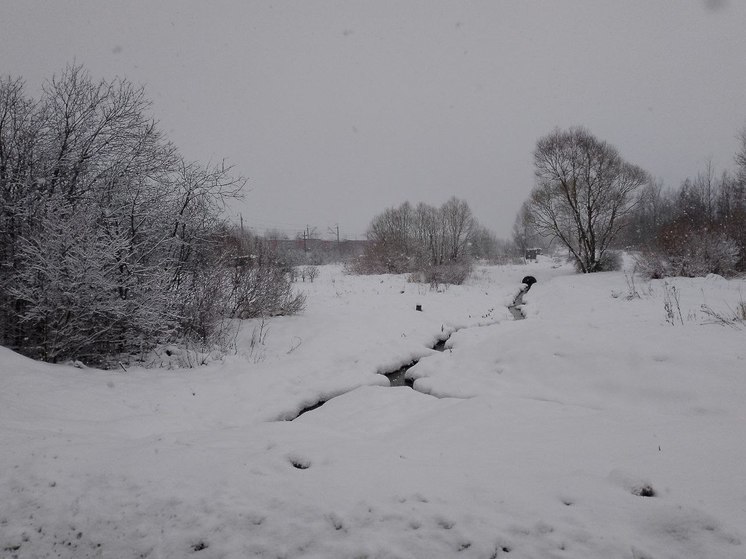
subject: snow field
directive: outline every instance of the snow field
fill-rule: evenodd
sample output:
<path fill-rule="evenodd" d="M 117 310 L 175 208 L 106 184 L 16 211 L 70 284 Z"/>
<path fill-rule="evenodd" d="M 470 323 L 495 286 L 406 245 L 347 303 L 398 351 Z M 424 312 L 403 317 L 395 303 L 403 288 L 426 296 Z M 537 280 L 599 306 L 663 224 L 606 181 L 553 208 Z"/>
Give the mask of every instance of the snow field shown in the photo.
<path fill-rule="evenodd" d="M 314 283 L 297 284 L 309 294 L 304 315 L 271 319 L 262 329 L 263 343 L 250 344 L 261 324 L 246 320 L 238 337 L 238 354 L 198 369 L 105 371 L 40 364 L 0 349 L 0 557 L 389 558 L 453 557 L 476 558 L 509 557 L 740 558 L 746 556 L 746 469 L 746 329 L 713 324 L 701 310 L 702 303 L 725 313 L 741 301 L 746 282 L 713 277 L 636 283 L 641 297 L 627 299 L 628 281 L 622 272 L 579 276 L 545 258 L 535 265 L 479 268 L 468 284 L 439 291 L 407 282 L 404 276 L 353 277 L 330 265 Z M 506 308 L 529 272 L 540 280 L 525 296 L 526 321 L 513 321 Z M 418 359 L 408 373 L 416 388 L 391 388 L 381 374 Z M 663 299 L 676 285 L 683 323 L 668 323 Z M 428 349 L 450 334 L 444 353 Z M 303 408 L 324 401 L 324 405 L 291 421 Z"/>

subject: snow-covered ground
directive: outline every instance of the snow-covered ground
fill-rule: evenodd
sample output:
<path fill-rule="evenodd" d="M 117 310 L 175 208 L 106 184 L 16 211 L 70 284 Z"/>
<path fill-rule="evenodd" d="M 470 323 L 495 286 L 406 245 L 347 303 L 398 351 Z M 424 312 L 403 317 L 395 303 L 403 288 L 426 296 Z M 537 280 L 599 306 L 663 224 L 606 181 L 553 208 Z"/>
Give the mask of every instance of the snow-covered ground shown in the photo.
<path fill-rule="evenodd" d="M 746 558 L 746 328 L 714 323 L 702 304 L 727 317 L 746 296 L 746 281 L 715 277 L 646 282 L 636 279 L 637 298 L 623 272 L 581 276 L 544 258 L 530 265 L 479 268 L 468 284 L 436 291 L 398 276 L 346 277 L 339 267 L 324 267 L 316 282 L 297 285 L 308 292 L 307 310 L 300 316 L 245 322 L 238 339 L 239 354 L 197 369 L 106 371 L 40 364 L 0 348 L 0 557 L 211 558 L 499 558 Z M 507 309 L 527 273 L 539 280 L 525 296 L 525 321 L 514 321 Z M 416 388 L 391 387 L 381 374 L 418 359 L 408 373 Z M 429 349 L 450 334 L 445 352 Z M 300 411 L 321 401 L 327 403 L 294 419 Z"/>

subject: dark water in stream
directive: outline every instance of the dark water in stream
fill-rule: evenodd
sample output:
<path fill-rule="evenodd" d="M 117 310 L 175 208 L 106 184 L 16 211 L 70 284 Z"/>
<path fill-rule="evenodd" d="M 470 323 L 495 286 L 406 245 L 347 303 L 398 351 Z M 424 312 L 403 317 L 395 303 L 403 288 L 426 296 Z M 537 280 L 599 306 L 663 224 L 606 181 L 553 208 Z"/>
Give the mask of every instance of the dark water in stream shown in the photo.
<path fill-rule="evenodd" d="M 406 374 L 409 369 L 417 363 L 417 361 L 412 362 L 412 363 L 405 365 L 393 372 L 383 374 L 389 379 L 391 387 L 404 386 L 413 387 L 414 381 L 413 379 L 407 379 Z"/>
<path fill-rule="evenodd" d="M 394 371 L 387 373 L 382 373 L 389 379 L 391 387 L 404 386 L 412 388 L 414 383 L 414 379 L 407 379 L 406 376 L 407 371 L 419 361 L 415 360 L 410 363 L 405 365 Z M 445 351 L 445 345 L 448 339 L 448 338 L 439 341 L 431 348 L 441 352 Z"/>
<path fill-rule="evenodd" d="M 524 303 L 523 298 L 524 294 L 530 289 L 531 283 L 521 289 L 521 290 L 516 296 L 513 301 L 512 304 L 508 306 L 508 309 L 512 315 L 515 320 L 522 320 L 526 318 L 521 308 Z M 535 279 L 534 281 L 532 283 L 535 283 Z"/>

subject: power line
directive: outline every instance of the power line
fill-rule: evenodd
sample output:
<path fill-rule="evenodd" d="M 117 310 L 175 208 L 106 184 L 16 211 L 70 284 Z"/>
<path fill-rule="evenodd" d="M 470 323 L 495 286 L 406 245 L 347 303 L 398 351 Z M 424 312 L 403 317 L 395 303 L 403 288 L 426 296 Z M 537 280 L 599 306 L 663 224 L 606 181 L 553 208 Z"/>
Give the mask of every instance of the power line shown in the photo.
<path fill-rule="evenodd" d="M 243 228 L 257 235 L 261 236 L 270 231 L 293 238 L 313 237 L 314 232 L 326 231 L 327 235 L 338 242 L 345 240 L 366 240 L 366 234 L 358 232 L 346 232 L 340 228 L 338 223 L 325 227 L 320 227 L 308 224 L 302 225 L 288 222 L 270 221 L 259 219 L 253 219 L 246 216 L 241 212 L 236 215 L 238 221 L 243 223 Z"/>

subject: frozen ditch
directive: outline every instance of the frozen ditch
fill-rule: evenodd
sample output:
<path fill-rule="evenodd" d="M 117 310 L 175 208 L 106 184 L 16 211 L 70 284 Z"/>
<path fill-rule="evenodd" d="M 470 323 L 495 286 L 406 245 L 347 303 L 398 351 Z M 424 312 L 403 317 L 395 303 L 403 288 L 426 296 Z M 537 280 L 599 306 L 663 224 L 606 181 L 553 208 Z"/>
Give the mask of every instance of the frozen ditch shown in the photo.
<path fill-rule="evenodd" d="M 405 386 L 413 389 L 414 381 L 405 377 L 408 370 L 420 361 L 415 360 L 393 371 L 386 373 L 379 373 L 388 379 L 391 387 Z M 306 413 L 317 409 L 330 400 L 345 393 L 341 393 L 306 407 L 301 410 L 296 416 L 285 421 L 292 421 Z M 437 342 L 431 349 L 438 351 L 445 351 L 445 345 L 448 339 L 448 337 Z"/>
<path fill-rule="evenodd" d="M 406 374 L 409 369 L 419 362 L 415 360 L 390 373 L 381 373 L 388 378 L 391 387 L 405 386 L 413 388 L 414 383 L 412 379 L 407 379 Z"/>
<path fill-rule="evenodd" d="M 409 369 L 418 363 L 418 360 L 415 360 L 405 365 L 396 370 L 388 373 L 381 373 L 389 379 L 391 387 L 404 386 L 413 388 L 414 380 L 406 378 L 406 374 Z M 436 343 L 431 349 L 442 352 L 445 351 L 445 345 L 449 338 L 444 338 Z"/>
<path fill-rule="evenodd" d="M 380 373 L 388 379 L 391 387 L 396 387 L 405 386 L 414 389 L 414 381 L 406 377 L 406 374 L 410 368 L 417 364 L 419 360 L 414 360 L 409 363 L 404 365 L 393 371 L 386 373 Z M 524 295 L 537 280 L 532 276 L 527 276 L 522 279 L 523 286 L 512 302 L 508 307 L 509 310 L 515 320 L 521 320 L 526 318 L 521 309 L 524 303 L 523 298 Z M 292 421 L 308 412 L 318 409 L 328 401 L 346 393 L 343 393 L 332 396 L 325 400 L 321 400 L 311 405 L 304 408 L 295 416 L 284 420 Z M 447 342 L 450 336 L 449 336 L 438 341 L 431 349 L 438 351 L 445 351 Z"/>

